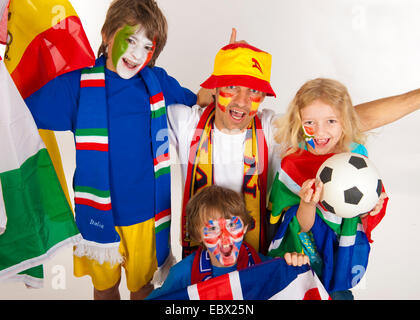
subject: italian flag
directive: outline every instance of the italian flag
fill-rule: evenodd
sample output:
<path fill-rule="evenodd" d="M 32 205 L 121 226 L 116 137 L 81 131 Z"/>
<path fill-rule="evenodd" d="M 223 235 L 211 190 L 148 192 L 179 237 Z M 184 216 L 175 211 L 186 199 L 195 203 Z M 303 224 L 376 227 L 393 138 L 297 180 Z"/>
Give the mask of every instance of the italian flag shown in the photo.
<path fill-rule="evenodd" d="M 21 95 L 25 99 L 38 90 L 48 82 L 58 76 L 71 71 L 93 65 L 95 61 L 95 56 L 91 48 L 79 17 L 68 0 L 33 0 L 29 1 L 13 0 L 0 0 L 0 43 L 7 44 L 4 62 L 11 76 Z M 49 130 L 39 130 L 40 135 L 47 148 L 68 203 L 71 204 L 59 150 L 54 132 Z"/>
<path fill-rule="evenodd" d="M 31 286 L 38 287 L 42 286 L 42 264 L 63 246 L 76 244 L 81 238 L 74 220 L 73 214 L 56 174 L 48 152 L 39 134 L 34 121 L 20 94 L 12 80 L 3 62 L 0 57 L 0 210 L 0 280 L 9 279 L 21 279 Z"/>

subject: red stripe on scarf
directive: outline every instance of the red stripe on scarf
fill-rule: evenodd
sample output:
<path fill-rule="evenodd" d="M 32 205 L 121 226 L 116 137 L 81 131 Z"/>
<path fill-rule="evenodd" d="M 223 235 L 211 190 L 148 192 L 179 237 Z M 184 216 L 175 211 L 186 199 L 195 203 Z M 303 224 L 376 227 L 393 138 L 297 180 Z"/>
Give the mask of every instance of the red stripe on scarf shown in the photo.
<path fill-rule="evenodd" d="M 87 150 L 98 151 L 102 151 L 107 152 L 108 150 L 108 144 L 92 143 L 76 143 L 76 150 Z"/>
<path fill-rule="evenodd" d="M 155 221 L 157 221 L 161 219 L 170 215 L 171 213 L 171 209 L 167 209 L 161 212 L 156 215 L 155 216 Z"/>
<path fill-rule="evenodd" d="M 150 103 L 153 104 L 154 104 L 160 101 L 164 100 L 164 97 L 162 92 L 159 93 L 155 95 L 150 97 Z"/>
<path fill-rule="evenodd" d="M 101 204 L 92 200 L 88 199 L 81 198 L 75 197 L 74 202 L 75 200 L 75 204 L 84 205 L 86 205 L 102 211 L 107 211 L 112 209 L 112 205 L 110 204 Z"/>
<path fill-rule="evenodd" d="M 105 87 L 105 80 L 103 79 L 97 79 L 93 80 L 81 80 L 80 85 L 81 88 L 90 87 Z"/>
<path fill-rule="evenodd" d="M 157 165 L 159 163 L 170 159 L 169 153 L 168 153 L 161 155 L 154 159 L 154 165 Z"/>

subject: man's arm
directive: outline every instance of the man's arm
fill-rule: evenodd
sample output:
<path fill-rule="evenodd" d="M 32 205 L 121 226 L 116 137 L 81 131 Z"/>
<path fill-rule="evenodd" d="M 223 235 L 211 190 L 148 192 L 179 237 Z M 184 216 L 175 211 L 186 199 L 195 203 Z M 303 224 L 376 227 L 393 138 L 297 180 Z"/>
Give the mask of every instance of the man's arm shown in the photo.
<path fill-rule="evenodd" d="M 385 125 L 393 122 L 420 108 L 420 88 L 412 91 L 402 94 L 372 101 L 354 106 L 357 112 L 361 123 L 362 131 L 368 131 Z"/>

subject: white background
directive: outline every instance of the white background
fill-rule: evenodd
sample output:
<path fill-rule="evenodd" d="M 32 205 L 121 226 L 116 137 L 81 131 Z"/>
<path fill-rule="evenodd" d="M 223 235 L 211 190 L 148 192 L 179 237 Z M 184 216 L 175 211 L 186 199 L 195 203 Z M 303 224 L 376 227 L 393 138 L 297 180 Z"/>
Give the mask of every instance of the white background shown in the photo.
<path fill-rule="evenodd" d="M 267 98 L 260 108 L 270 108 L 280 113 L 284 111 L 297 90 L 305 81 L 317 77 L 329 77 L 339 80 L 347 86 L 355 104 L 406 92 L 420 87 L 419 71 L 420 37 L 420 2 L 416 0 L 320 0 L 316 1 L 304 0 L 157 0 L 167 18 L 169 26 L 168 42 L 156 64 L 163 67 L 183 85 L 195 92 L 211 72 L 215 54 L 224 45 L 228 43 L 231 27 L 237 27 L 238 37 L 272 54 L 273 58 L 271 82 L 278 98 Z M 390 199 L 386 216 L 373 233 L 373 243 L 366 276 L 354 291 L 355 299 L 420 299 L 420 277 L 418 273 L 419 257 L 417 244 L 420 240 L 419 193 L 417 186 L 420 179 L 420 153 L 418 128 L 420 119 L 418 111 L 394 123 L 374 131 L 369 137 L 367 145 L 371 158 L 380 171 Z M 77 278 L 73 277 L 72 248 L 61 251 L 45 265 L 45 283 L 43 289 L 26 289 L 22 283 L 10 283 L 0 284 L 0 299 L 92 299 L 92 288 L 89 277 Z M 100 43 L 100 32 L 110 0 L 71 0 L 82 22 L 93 49 L 96 53 Z M 173 168 L 173 248 L 176 256 L 180 258 L 179 235 L 179 216 L 181 197 L 179 168 Z M 67 180 L 70 186 L 74 167 L 74 147 L 71 133 L 58 133 L 58 139 L 60 143 Z M 121 285 L 122 299 L 128 299 L 124 277 Z M 5 48 L 0 48 L 2 55 Z"/>

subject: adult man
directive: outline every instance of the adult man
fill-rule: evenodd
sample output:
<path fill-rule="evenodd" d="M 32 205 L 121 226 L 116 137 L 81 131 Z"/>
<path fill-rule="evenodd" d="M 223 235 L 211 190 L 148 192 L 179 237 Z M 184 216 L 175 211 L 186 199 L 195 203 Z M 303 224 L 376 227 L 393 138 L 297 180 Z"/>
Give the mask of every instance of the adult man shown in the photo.
<path fill-rule="evenodd" d="M 273 123 L 277 117 L 273 111 L 265 109 L 258 112 L 258 107 L 267 95 L 275 95 L 270 85 L 271 55 L 244 42 L 235 42 L 236 33 L 232 33 L 231 44 L 221 49 L 216 56 L 213 74 L 201 87 L 214 90 L 215 101 L 204 110 L 197 106 L 191 108 L 178 105 L 168 109 L 168 116 L 171 140 L 178 150 L 182 173 L 182 178 L 185 183 L 183 209 L 189 199 L 203 187 L 214 183 L 243 193 L 248 208 L 256 223 L 245 240 L 250 243 L 259 251 L 264 253 L 266 249 L 265 228 L 265 202 L 268 188 L 271 184 L 273 176 L 280 161 L 278 154 L 279 147 L 273 139 Z M 420 107 L 420 89 L 408 93 L 363 104 L 356 107 L 364 132 L 396 120 Z M 195 244 L 190 240 L 186 231 L 186 220 L 183 212 L 182 225 L 182 241 L 184 257 L 194 250 Z"/>

